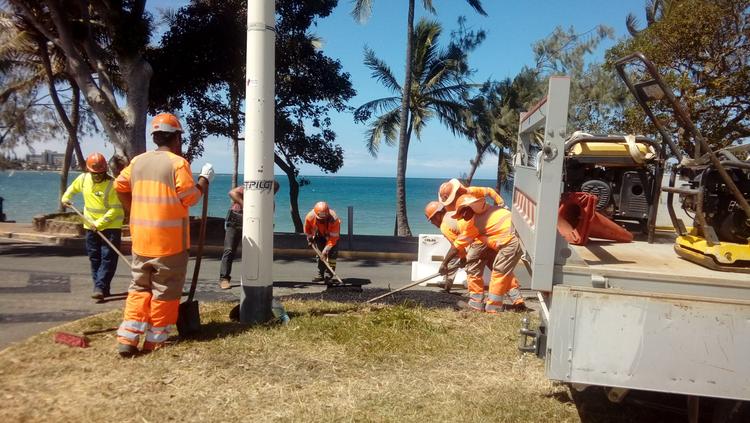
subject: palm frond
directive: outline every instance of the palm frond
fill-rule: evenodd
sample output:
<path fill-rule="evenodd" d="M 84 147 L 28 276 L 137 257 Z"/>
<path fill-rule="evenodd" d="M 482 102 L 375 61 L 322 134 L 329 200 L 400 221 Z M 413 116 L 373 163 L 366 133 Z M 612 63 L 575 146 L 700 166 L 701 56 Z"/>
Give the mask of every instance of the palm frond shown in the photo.
<path fill-rule="evenodd" d="M 383 139 L 387 145 L 391 146 L 395 145 L 398 136 L 398 132 L 400 125 L 400 109 L 395 109 L 387 113 L 378 117 L 370 126 L 370 128 L 367 132 L 367 136 L 366 147 L 372 156 L 376 157 L 379 150 L 380 144 Z"/>
<path fill-rule="evenodd" d="M 626 17 L 626 27 L 630 35 L 634 37 L 637 36 L 640 31 L 638 28 L 639 24 L 639 22 L 636 16 L 631 13 Z"/>
<path fill-rule="evenodd" d="M 362 105 L 355 109 L 354 114 L 357 115 L 369 114 L 387 112 L 394 108 L 400 107 L 401 97 L 392 96 L 394 97 L 387 97 L 373 100 Z"/>
<path fill-rule="evenodd" d="M 372 70 L 371 76 L 383 84 L 388 89 L 395 93 L 401 93 L 402 91 L 401 87 L 390 68 L 386 63 L 377 57 L 372 49 L 365 47 L 364 57 L 364 63 L 368 68 Z"/>
<path fill-rule="evenodd" d="M 480 0 L 466 0 L 469 5 L 481 15 L 483 16 L 487 16 L 486 12 L 483 8 Z"/>
<path fill-rule="evenodd" d="M 436 9 L 434 8 L 432 0 L 423 0 L 422 2 L 424 9 L 428 12 L 432 14 L 436 14 Z"/>
<path fill-rule="evenodd" d="M 362 23 L 366 22 L 372 14 L 372 7 L 373 5 L 372 0 L 353 0 L 354 6 L 352 10 L 351 14 L 357 22 Z"/>

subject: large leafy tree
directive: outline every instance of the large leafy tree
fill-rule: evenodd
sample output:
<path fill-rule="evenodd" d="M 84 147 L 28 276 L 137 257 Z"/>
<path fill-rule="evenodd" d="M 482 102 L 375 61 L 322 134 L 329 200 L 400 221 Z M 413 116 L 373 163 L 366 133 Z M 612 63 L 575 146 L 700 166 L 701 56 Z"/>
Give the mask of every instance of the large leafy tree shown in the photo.
<path fill-rule="evenodd" d="M 371 154 L 376 155 L 383 141 L 390 146 L 399 143 L 399 163 L 397 171 L 397 187 L 404 184 L 409 143 L 413 133 L 419 139 L 424 128 L 432 119 L 437 119 L 455 134 L 461 133 L 461 123 L 464 106 L 461 100 L 468 88 L 464 80 L 467 69 L 464 52 L 457 45 L 451 44 L 449 48 L 441 49 L 439 43 L 442 28 L 437 22 L 423 19 L 416 25 L 414 37 L 411 86 L 407 89 L 402 88 L 388 65 L 376 56 L 373 50 L 365 48 L 365 65 L 372 70 L 372 76 L 383 84 L 394 95 L 369 101 L 355 110 L 355 120 L 359 122 L 370 121 L 366 142 L 367 147 Z M 397 207 L 397 235 L 402 236 L 411 236 L 405 209 L 401 214 L 400 208 L 406 206 L 406 199 L 400 197 Z M 406 124 L 402 125 L 401 101 L 403 92 L 409 93 L 409 105 Z M 406 141 L 400 142 L 399 132 L 401 127 L 405 128 Z"/>
<path fill-rule="evenodd" d="M 146 116 L 149 84 L 152 72 L 151 67 L 143 56 L 151 31 L 151 17 L 145 10 L 145 0 L 96 1 L 76 0 L 6 0 L 21 25 L 33 28 L 42 38 L 44 45 L 51 44 L 64 58 L 66 71 L 80 91 L 82 96 L 101 123 L 101 127 L 118 150 L 130 157 L 145 151 Z"/>
<path fill-rule="evenodd" d="M 726 146 L 750 135 L 750 13 L 750 0 L 647 0 L 646 5 L 646 28 L 638 28 L 638 21 L 632 16 L 628 16 L 627 23 L 632 37 L 624 40 L 607 52 L 607 58 L 610 63 L 619 58 L 636 51 L 644 53 L 662 72 L 668 83 L 675 87 L 675 93 L 710 144 L 716 147 Z M 626 110 L 624 128 L 636 132 L 652 132 L 646 124 L 641 111 L 634 106 Z"/>
<path fill-rule="evenodd" d="M 245 66 L 246 2 L 241 0 L 217 1 L 195 0 L 168 19 L 171 24 L 158 50 L 149 55 L 157 65 L 152 92 L 152 109 L 184 110 L 188 114 L 189 140 L 189 153 L 200 155 L 204 148 L 204 141 L 208 135 L 226 136 L 235 142 L 235 175 L 237 167 L 237 141 L 244 122 L 243 114 Z M 336 172 L 343 164 L 343 149 L 335 143 L 336 135 L 331 129 L 330 112 L 347 110 L 346 101 L 355 95 L 348 73 L 343 72 L 340 62 L 327 56 L 318 48 L 319 40 L 310 30 L 317 19 L 328 16 L 337 4 L 337 0 L 313 0 L 301 2 L 293 0 L 276 0 L 276 95 L 275 162 L 288 177 L 290 189 L 291 218 L 297 232 L 303 231 L 298 202 L 300 185 L 298 168 L 305 163 L 313 164 L 326 172 Z"/>
<path fill-rule="evenodd" d="M 406 205 L 406 189 L 405 178 L 409 143 L 411 134 L 408 125 L 399 125 L 398 130 L 398 149 L 396 187 L 396 228 L 398 236 L 410 236 L 411 232 L 409 228 Z M 405 57 L 403 87 L 413 87 L 413 61 L 416 56 L 412 51 L 415 46 L 415 30 L 414 26 L 415 16 L 415 0 L 407 0 L 407 23 Z M 360 22 L 366 21 L 372 13 L 374 0 L 353 0 L 354 6 L 351 14 Z M 399 111 L 398 122 L 410 122 L 409 113 L 411 105 L 411 93 L 407 90 L 403 90 L 400 97 L 401 102 Z M 486 15 L 480 0 L 465 0 L 468 4 L 480 14 Z M 421 4 L 425 10 L 431 13 L 436 13 L 432 0 L 422 0 Z"/>
<path fill-rule="evenodd" d="M 233 156 L 232 186 L 238 186 L 239 141 L 242 137 L 244 115 L 241 107 L 245 94 L 245 49 L 241 48 L 246 42 L 246 2 L 239 0 L 211 0 L 207 1 L 194 1 L 173 13 L 167 12 L 164 16 L 168 29 L 163 35 L 159 47 L 148 52 L 147 57 L 155 70 L 151 86 L 149 100 L 151 112 L 185 110 L 188 130 L 186 156 L 191 159 L 202 154 L 205 139 L 210 136 L 216 136 L 231 140 Z"/>

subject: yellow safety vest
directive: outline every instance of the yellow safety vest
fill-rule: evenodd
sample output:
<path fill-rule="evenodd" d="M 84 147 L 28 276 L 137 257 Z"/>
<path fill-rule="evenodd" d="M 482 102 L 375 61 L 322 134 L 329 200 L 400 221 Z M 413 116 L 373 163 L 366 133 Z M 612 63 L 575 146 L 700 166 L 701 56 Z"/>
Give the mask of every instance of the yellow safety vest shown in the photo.
<path fill-rule="evenodd" d="M 113 180 L 108 178 L 99 183 L 95 183 L 90 173 L 83 173 L 77 177 L 64 193 L 61 199 L 62 202 L 70 202 L 73 196 L 78 193 L 82 193 L 84 200 L 84 215 L 87 220 L 98 224 L 99 230 L 110 229 L 120 229 L 123 224 L 124 212 L 113 185 Z M 85 220 L 83 226 L 87 229 L 94 229 Z"/>

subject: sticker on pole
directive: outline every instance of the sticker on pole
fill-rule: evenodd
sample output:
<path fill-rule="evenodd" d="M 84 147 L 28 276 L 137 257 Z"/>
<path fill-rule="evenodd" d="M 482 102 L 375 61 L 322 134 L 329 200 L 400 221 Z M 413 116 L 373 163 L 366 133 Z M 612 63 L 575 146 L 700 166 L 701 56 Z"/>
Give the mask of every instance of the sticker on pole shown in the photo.
<path fill-rule="evenodd" d="M 271 192 L 273 189 L 274 184 L 274 180 L 253 180 L 244 182 L 244 187 L 245 191 L 259 191 L 262 193 L 266 191 Z"/>

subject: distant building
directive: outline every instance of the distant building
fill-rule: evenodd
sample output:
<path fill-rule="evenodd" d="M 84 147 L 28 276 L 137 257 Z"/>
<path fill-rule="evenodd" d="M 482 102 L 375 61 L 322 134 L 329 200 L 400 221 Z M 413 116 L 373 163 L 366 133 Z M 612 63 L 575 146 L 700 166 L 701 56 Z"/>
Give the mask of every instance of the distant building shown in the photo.
<path fill-rule="evenodd" d="M 63 153 L 59 153 L 55 151 L 46 150 L 40 154 L 26 154 L 26 165 L 30 168 L 56 170 L 61 169 L 63 165 L 65 155 Z M 72 159 L 71 167 L 77 167 L 75 156 L 73 156 Z"/>

